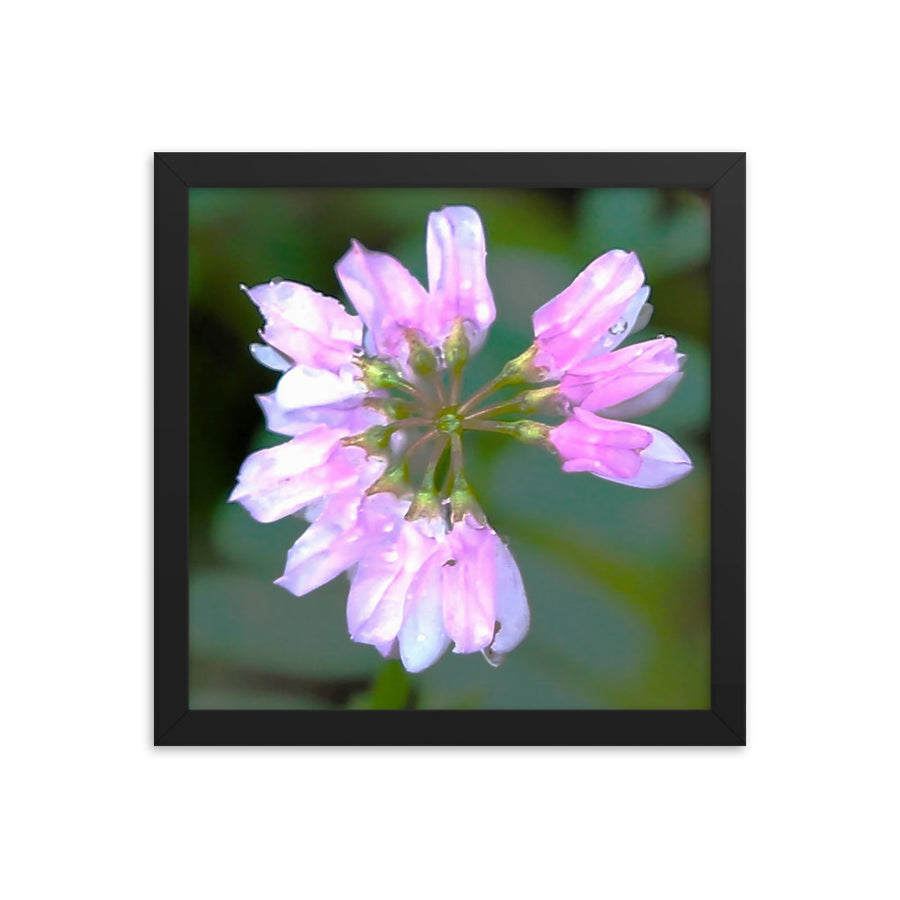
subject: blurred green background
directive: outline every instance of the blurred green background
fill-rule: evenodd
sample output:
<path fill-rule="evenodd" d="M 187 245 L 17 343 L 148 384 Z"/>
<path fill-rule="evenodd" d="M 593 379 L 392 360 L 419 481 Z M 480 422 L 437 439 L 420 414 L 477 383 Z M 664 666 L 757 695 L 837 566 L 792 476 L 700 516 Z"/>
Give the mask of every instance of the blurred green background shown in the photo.
<path fill-rule="evenodd" d="M 192 189 L 190 196 L 190 703 L 192 708 L 579 708 L 666 709 L 709 707 L 709 208 L 706 193 L 649 189 L 556 190 L 430 189 Z M 530 313 L 569 284 L 590 261 L 612 247 L 636 251 L 642 260 L 656 313 L 637 341 L 662 333 L 674 336 L 688 356 L 685 378 L 668 404 L 641 420 L 671 434 L 692 456 L 696 468 L 685 480 L 658 491 L 631 489 L 584 474 L 564 474 L 550 454 L 489 434 L 467 434 L 467 469 L 495 529 L 507 538 L 522 573 L 532 612 L 531 633 L 500 669 L 489 668 L 480 655 L 446 655 L 430 669 L 412 677 L 370 647 L 350 642 L 345 622 L 346 576 L 299 600 L 271 582 L 283 572 L 285 554 L 306 525 L 299 517 L 260 525 L 239 505 L 225 503 L 246 453 L 286 439 L 266 433 L 254 395 L 273 389 L 277 376 L 254 362 L 248 351 L 262 319 L 239 288 L 281 276 L 345 300 L 332 268 L 353 236 L 372 249 L 393 253 L 425 284 L 425 227 L 429 211 L 456 204 L 473 205 L 483 218 L 488 244 L 488 272 L 498 316 L 485 347 L 466 370 L 466 395 L 532 342 Z"/>

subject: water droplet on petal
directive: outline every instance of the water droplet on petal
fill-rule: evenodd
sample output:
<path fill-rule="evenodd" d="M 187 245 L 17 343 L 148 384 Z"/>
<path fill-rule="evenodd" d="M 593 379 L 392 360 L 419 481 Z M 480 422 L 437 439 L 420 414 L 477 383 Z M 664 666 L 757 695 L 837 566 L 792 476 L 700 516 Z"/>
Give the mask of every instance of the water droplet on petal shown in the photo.
<path fill-rule="evenodd" d="M 612 335 L 618 335 L 622 333 L 626 330 L 627 326 L 627 322 L 621 318 L 609 328 L 609 333 Z"/>
<path fill-rule="evenodd" d="M 416 640 L 419 642 L 424 642 L 426 639 L 426 635 L 424 634 L 418 634 Z"/>
<path fill-rule="evenodd" d="M 663 334 L 657 334 L 656 339 L 659 340 L 663 339 L 667 336 Z"/>
<path fill-rule="evenodd" d="M 275 276 L 277 277 L 272 278 L 270 282 L 270 284 L 275 285 L 282 283 L 284 280 L 284 278 L 279 276 Z"/>

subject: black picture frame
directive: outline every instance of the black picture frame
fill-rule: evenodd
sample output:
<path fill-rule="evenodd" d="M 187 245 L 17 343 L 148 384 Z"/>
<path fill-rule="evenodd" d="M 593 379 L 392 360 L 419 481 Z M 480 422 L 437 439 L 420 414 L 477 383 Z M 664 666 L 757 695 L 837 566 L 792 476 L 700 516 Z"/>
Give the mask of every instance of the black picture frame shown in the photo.
<path fill-rule="evenodd" d="M 745 566 L 746 154 L 738 152 L 674 153 L 163 153 L 154 154 L 155 264 L 155 461 L 154 744 L 158 745 L 744 745 L 746 712 Z M 504 187 L 537 188 L 631 187 L 698 188 L 710 191 L 712 320 L 711 325 L 711 704 L 709 710 L 471 710 L 371 711 L 191 710 L 188 699 L 189 594 L 188 590 L 188 189 L 196 187 L 315 187 Z"/>

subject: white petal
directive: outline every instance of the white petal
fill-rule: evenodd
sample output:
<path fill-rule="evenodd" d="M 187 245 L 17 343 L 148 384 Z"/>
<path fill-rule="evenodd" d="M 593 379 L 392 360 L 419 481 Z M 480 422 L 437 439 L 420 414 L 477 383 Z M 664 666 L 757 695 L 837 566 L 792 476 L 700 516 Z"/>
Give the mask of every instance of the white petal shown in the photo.
<path fill-rule="evenodd" d="M 450 640 L 444 629 L 441 595 L 441 584 L 440 554 L 435 554 L 425 565 L 413 582 L 408 592 L 403 624 L 398 635 L 401 659 L 405 668 L 412 673 L 420 672 L 435 662 L 448 648 Z"/>
<path fill-rule="evenodd" d="M 286 409 L 324 406 L 340 402 L 365 393 L 365 387 L 361 381 L 355 380 L 350 372 L 335 373 L 322 369 L 318 369 L 305 366 L 296 366 L 283 375 L 276 388 L 276 397 L 279 404 Z"/>
<path fill-rule="evenodd" d="M 527 635 L 530 625 L 530 613 L 523 583 L 518 567 L 508 548 L 501 542 L 497 555 L 496 578 L 495 618 L 501 627 L 489 648 L 493 657 L 502 656 L 515 648 Z M 489 658 L 489 662 L 496 663 Z"/>

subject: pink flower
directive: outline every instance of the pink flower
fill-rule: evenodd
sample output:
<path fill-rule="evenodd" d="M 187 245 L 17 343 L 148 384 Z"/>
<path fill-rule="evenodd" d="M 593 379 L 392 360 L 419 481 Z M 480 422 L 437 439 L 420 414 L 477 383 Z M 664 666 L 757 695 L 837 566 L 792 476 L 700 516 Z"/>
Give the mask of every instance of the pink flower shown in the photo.
<path fill-rule="evenodd" d="M 643 327 L 649 317 L 650 306 L 642 319 L 641 314 L 650 292 L 648 287 L 643 287 L 644 273 L 636 255 L 619 250 L 611 250 L 592 262 L 565 290 L 539 308 L 533 315 L 534 330 L 538 351 L 534 364 L 544 369 L 546 380 L 557 380 L 570 368 L 585 359 L 612 350 L 628 336 Z"/>
<path fill-rule="evenodd" d="M 489 525 L 466 480 L 463 444 L 465 430 L 491 431 L 557 451 L 566 472 L 586 472 L 636 487 L 661 487 L 690 472 L 690 459 L 669 437 L 651 428 L 605 418 L 648 409 L 666 397 L 680 378 L 681 355 L 668 337 L 615 351 L 622 339 L 642 326 L 650 310 L 638 257 L 615 249 L 595 260 L 568 288 L 534 314 L 535 343 L 462 403 L 462 370 L 472 350 L 479 349 L 496 314 L 485 270 L 485 238 L 478 214 L 468 207 L 449 207 L 430 215 L 427 230 L 428 291 L 392 256 L 367 250 L 355 241 L 337 266 L 337 275 L 360 317 L 347 313 L 339 302 L 294 282 L 272 282 L 245 290 L 264 316 L 263 344 L 251 348 L 259 362 L 282 374 L 273 392 L 258 396 L 269 429 L 291 440 L 246 457 L 231 497 L 263 523 L 302 512 L 311 523 L 290 549 L 279 585 L 301 597 L 346 571 L 351 577 L 346 619 L 352 641 L 374 645 L 383 656 L 399 656 L 408 671 L 419 672 L 433 664 L 452 644 L 455 654 L 480 652 L 495 666 L 526 637 L 531 617 L 521 576 L 507 545 Z M 528 410 L 573 413 L 560 425 L 492 418 Z M 560 383 L 528 390 L 506 401 L 481 407 L 497 389 L 550 381 Z"/>
<path fill-rule="evenodd" d="M 676 342 L 670 338 L 659 338 L 584 360 L 565 371 L 560 380 L 559 389 L 571 403 L 589 412 L 617 410 L 617 414 L 639 415 L 663 403 L 682 379 L 681 365 L 685 356 L 676 352 Z M 636 406 L 625 407 L 626 402 L 639 397 L 644 399 L 639 413 Z"/>
<path fill-rule="evenodd" d="M 436 350 L 440 350 L 458 320 L 462 322 L 473 350 L 480 347 L 495 316 L 495 309 L 485 270 L 485 241 L 481 221 L 475 210 L 467 207 L 450 207 L 430 215 L 427 229 L 428 293 L 398 260 L 386 254 L 369 251 L 356 241 L 336 266 L 336 272 L 347 294 L 366 326 L 364 345 L 367 351 L 376 355 L 393 358 L 406 365 L 411 334 Z"/>
<path fill-rule="evenodd" d="M 576 407 L 571 418 L 549 430 L 548 439 L 563 461 L 562 468 L 564 472 L 588 472 L 604 479 L 640 488 L 657 488 L 665 486 L 687 475 L 692 470 L 692 464 L 686 453 L 667 435 L 650 427 L 605 419 Z"/>

